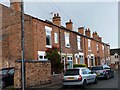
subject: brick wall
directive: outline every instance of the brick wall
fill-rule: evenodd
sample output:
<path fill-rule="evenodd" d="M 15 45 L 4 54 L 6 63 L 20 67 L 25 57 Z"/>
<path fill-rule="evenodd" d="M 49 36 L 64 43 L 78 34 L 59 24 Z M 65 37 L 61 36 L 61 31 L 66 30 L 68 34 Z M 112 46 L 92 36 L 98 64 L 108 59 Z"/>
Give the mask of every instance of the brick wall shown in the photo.
<path fill-rule="evenodd" d="M 21 59 L 21 17 L 20 12 L 18 12 L 8 8 L 8 7 L 3 6 L 2 9 L 2 17 L 3 15 L 2 20 L 2 58 L 3 64 L 2 62 L 2 67 L 14 67 L 15 65 L 15 60 Z M 33 44 L 34 46 L 33 41 L 33 36 L 32 21 L 32 17 L 31 17 L 27 15 L 23 16 L 25 17 L 24 31 L 25 42 L 24 47 L 25 45 L 25 59 L 34 59 Z"/>
<path fill-rule="evenodd" d="M 34 86 L 37 85 L 46 84 L 51 82 L 51 63 L 48 61 L 29 60 L 30 61 L 26 61 L 25 68 L 26 83 L 26 87 Z M 15 67 L 14 82 L 14 88 L 21 88 L 21 61 L 16 61 L 15 64 L 16 62 Z"/>
<path fill-rule="evenodd" d="M 2 67 L 2 5 L 0 5 L 0 67 Z"/>

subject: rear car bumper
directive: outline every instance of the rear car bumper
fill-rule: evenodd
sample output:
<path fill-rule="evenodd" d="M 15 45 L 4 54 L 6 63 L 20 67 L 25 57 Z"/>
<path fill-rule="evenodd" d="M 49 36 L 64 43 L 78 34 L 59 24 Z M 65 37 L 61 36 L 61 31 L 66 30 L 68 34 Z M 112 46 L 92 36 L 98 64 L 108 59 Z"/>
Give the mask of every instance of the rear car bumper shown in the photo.
<path fill-rule="evenodd" d="M 83 85 L 83 82 L 78 80 L 74 80 L 76 81 L 63 81 L 63 85 Z"/>
<path fill-rule="evenodd" d="M 103 78 L 107 77 L 107 74 L 104 74 L 96 76 L 99 78 Z"/>

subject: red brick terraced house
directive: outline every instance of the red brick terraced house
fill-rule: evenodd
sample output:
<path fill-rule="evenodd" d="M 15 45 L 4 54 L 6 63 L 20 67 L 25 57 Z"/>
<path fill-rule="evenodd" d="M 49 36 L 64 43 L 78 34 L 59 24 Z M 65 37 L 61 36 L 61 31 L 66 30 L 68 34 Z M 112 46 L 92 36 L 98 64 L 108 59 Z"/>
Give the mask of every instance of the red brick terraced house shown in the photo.
<path fill-rule="evenodd" d="M 91 33 L 90 29 L 85 29 L 84 27 L 80 27 L 78 28 L 78 32 L 73 30 L 73 23 L 72 21 L 66 22 L 66 27 L 62 26 L 61 23 L 61 18 L 59 14 L 58 13 L 53 15 L 55 16 L 52 18 L 52 22 L 45 20 L 45 21 L 26 14 L 24 14 L 25 22 L 24 26 L 25 30 L 25 59 L 28 60 L 47 60 L 45 52 L 47 48 L 52 48 L 52 46 L 56 46 L 60 49 L 61 59 L 64 63 L 64 65 L 68 64 L 69 62 L 69 66 L 66 68 L 73 68 L 73 64 L 86 64 L 88 67 L 97 65 L 101 65 L 107 63 L 110 59 L 110 45 L 106 44 L 107 43 L 102 42 L 102 37 L 99 37 L 98 33 L 96 32 Z M 5 5 L 0 4 L 0 6 L 2 13 L 2 17 L 0 17 L 2 21 L 1 26 L 2 24 L 1 33 L 1 38 L 2 36 L 0 43 L 2 46 L 0 48 L 2 51 L 2 55 L 0 56 L 2 59 L 2 63 L 0 67 L 8 67 L 15 66 L 15 61 L 19 59 L 21 59 L 21 20 L 20 3 L 18 2 L 11 2 L 9 7 L 3 6 Z"/>

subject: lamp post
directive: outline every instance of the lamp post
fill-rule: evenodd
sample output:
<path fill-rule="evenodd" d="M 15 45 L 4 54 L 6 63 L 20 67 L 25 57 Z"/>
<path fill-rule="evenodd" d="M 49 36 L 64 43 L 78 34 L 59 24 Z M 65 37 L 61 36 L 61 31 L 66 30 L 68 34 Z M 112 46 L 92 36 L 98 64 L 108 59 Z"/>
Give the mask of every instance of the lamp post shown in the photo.
<path fill-rule="evenodd" d="M 23 0 L 21 0 L 21 44 L 22 58 L 22 90 L 25 90 L 25 67 L 24 54 L 24 11 Z"/>

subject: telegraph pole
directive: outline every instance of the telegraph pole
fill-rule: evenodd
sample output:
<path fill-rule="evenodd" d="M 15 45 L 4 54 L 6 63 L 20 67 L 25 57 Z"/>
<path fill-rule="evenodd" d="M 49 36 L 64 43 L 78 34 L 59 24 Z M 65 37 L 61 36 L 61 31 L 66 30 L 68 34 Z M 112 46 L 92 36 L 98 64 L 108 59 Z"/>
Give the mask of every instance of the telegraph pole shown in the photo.
<path fill-rule="evenodd" d="M 22 90 L 25 90 L 25 67 L 24 54 L 24 9 L 23 0 L 21 0 L 21 44 L 22 58 Z"/>

